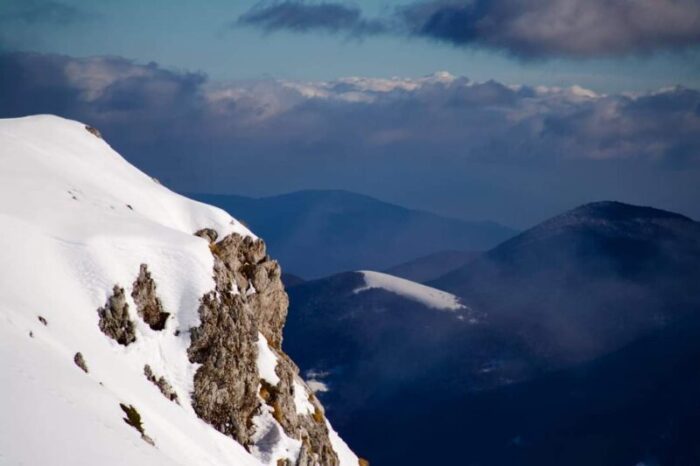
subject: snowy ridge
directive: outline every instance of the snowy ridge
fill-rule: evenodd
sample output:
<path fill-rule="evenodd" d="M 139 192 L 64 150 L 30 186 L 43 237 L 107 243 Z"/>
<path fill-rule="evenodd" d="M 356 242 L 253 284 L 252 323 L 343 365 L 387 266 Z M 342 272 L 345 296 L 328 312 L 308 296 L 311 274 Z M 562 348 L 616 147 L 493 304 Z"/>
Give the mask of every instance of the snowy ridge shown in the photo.
<path fill-rule="evenodd" d="M 190 342 L 188 330 L 199 324 L 198 308 L 200 296 L 213 289 L 213 258 L 207 241 L 192 234 L 202 228 L 214 228 L 220 237 L 233 233 L 254 236 L 247 228 L 223 211 L 173 193 L 125 161 L 106 142 L 78 122 L 46 115 L 0 121 L 0 363 L 3 369 L 0 384 L 0 464 L 57 465 L 219 465 L 258 466 L 269 463 L 248 453 L 242 446 L 199 419 L 189 403 L 196 365 L 189 363 L 186 352 Z M 105 304 L 115 285 L 123 286 L 137 340 L 126 347 L 118 344 L 99 331 L 97 309 Z M 162 331 L 152 330 L 137 314 L 131 291 L 141 264 L 148 264 L 164 309 L 170 314 Z M 137 430 L 125 423 L 120 403 L 137 408 L 146 434 L 155 442 L 155 447 L 142 440 Z M 181 403 L 170 402 L 144 375 L 145 364 L 169 382 Z M 90 372 L 84 373 L 72 360 L 80 351 Z"/>
<path fill-rule="evenodd" d="M 371 289 L 380 288 L 418 302 L 432 308 L 441 310 L 454 311 L 465 308 L 465 306 L 459 302 L 459 298 L 449 293 L 408 280 L 383 273 L 372 271 L 359 271 L 363 276 L 365 281 L 365 285 L 354 290 L 354 293 L 359 293 Z"/>

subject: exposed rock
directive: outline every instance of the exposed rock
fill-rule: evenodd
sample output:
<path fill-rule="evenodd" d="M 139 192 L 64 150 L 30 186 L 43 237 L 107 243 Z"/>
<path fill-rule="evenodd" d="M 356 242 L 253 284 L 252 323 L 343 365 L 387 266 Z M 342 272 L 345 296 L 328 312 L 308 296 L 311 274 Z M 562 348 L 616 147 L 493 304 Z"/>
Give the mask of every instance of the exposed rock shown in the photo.
<path fill-rule="evenodd" d="M 120 407 L 126 416 L 123 420 L 129 425 L 138 431 L 141 435 L 142 440 L 151 445 L 155 447 L 155 442 L 145 432 L 142 422 L 140 414 L 136 408 L 132 405 L 126 405 L 120 402 Z"/>
<path fill-rule="evenodd" d="M 209 241 L 209 243 L 214 243 L 218 238 L 218 233 L 214 230 L 210 228 L 203 228 L 205 229 L 201 229 L 194 233 L 194 235 L 205 239 Z"/>
<path fill-rule="evenodd" d="M 328 438 L 328 431 L 325 420 L 324 410 L 320 403 L 298 376 L 299 369 L 288 356 L 278 350 L 278 363 L 276 371 L 281 380 L 274 389 L 274 393 L 271 400 L 275 418 L 282 426 L 287 434 L 302 440 L 302 448 L 296 466 L 337 465 L 338 460 Z M 306 390 L 302 395 L 313 407 L 313 411 L 307 414 L 301 414 L 297 412 L 294 389 L 301 388 Z"/>
<path fill-rule="evenodd" d="M 129 316 L 128 305 L 126 301 L 124 289 L 115 284 L 113 291 L 113 295 L 109 297 L 105 306 L 98 309 L 99 321 L 99 327 L 101 331 L 119 343 L 126 346 L 136 340 L 134 325 Z"/>
<path fill-rule="evenodd" d="M 74 363 L 81 369 L 86 373 L 89 373 L 86 363 L 82 354 L 83 353 L 77 352 L 74 357 Z"/>
<path fill-rule="evenodd" d="M 141 264 L 139 274 L 135 282 L 133 283 L 131 295 L 136 305 L 139 316 L 149 325 L 151 329 L 158 331 L 162 330 L 165 326 L 167 319 L 170 314 L 164 311 L 162 303 L 156 292 L 156 285 L 149 272 L 146 264 Z"/>
<path fill-rule="evenodd" d="M 194 382 L 193 407 L 199 416 L 223 433 L 232 437 L 244 445 L 251 444 L 251 421 L 258 408 L 257 392 L 258 378 L 256 370 L 256 347 L 254 343 L 256 336 L 253 320 L 240 295 L 234 295 L 226 291 L 219 293 L 213 291 L 203 296 L 199 310 L 201 325 L 191 331 L 191 345 L 188 350 L 189 361 L 202 364 L 195 374 Z"/>
<path fill-rule="evenodd" d="M 156 376 L 149 365 L 144 365 L 144 374 L 149 381 L 156 385 L 162 394 L 171 401 L 173 401 L 179 404 L 178 396 L 171 385 L 163 376 L 159 377 Z"/>
<path fill-rule="evenodd" d="M 95 136 L 101 139 L 102 139 L 102 137 L 101 133 L 97 128 L 87 125 L 85 127 L 86 130 Z"/>
<path fill-rule="evenodd" d="M 305 386 L 298 376 L 298 368 L 281 350 L 282 330 L 287 314 L 288 300 L 281 281 L 281 272 L 278 264 L 267 256 L 263 241 L 232 234 L 210 246 L 214 259 L 214 277 L 217 288 L 202 297 L 199 310 L 201 325 L 191 330 L 191 345 L 187 352 L 191 362 L 201 364 L 195 375 L 193 399 L 193 406 L 198 415 L 224 434 L 231 436 L 246 447 L 252 446 L 255 435 L 254 417 L 262 412 L 262 401 L 272 408 L 274 417 L 288 436 L 302 441 L 302 448 L 295 464 L 299 466 L 338 466 L 338 458 L 331 446 L 322 408 L 313 395 L 308 399 L 315 408 L 314 412 L 299 414 L 294 401 L 294 386 Z M 277 357 L 276 373 L 281 380 L 274 386 L 259 377 L 257 365 L 257 334 L 262 332 Z M 211 238 L 201 229 L 196 235 Z"/>
<path fill-rule="evenodd" d="M 42 316 L 38 316 L 38 320 L 44 325 L 47 326 L 47 320 Z"/>

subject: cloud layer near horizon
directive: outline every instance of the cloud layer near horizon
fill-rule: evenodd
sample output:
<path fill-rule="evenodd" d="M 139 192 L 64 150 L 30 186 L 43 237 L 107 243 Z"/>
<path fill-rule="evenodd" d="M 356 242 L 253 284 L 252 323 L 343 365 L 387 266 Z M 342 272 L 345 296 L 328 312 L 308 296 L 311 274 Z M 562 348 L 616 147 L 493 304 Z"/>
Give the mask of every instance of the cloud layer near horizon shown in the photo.
<path fill-rule="evenodd" d="M 394 176 L 408 189 L 411 183 L 458 183 L 460 172 L 467 176 L 474 165 L 502 167 L 499 178 L 515 170 L 537 171 L 542 167 L 581 163 L 604 164 L 617 161 L 661 171 L 700 167 L 700 91 L 678 87 L 637 95 L 599 95 L 581 88 L 553 88 L 505 85 L 494 81 L 477 82 L 443 73 L 416 79 L 347 78 L 321 82 L 258 81 L 225 83 L 211 82 L 202 74 L 170 71 L 153 63 L 142 65 L 116 56 L 79 59 L 64 56 L 33 54 L 0 54 L 0 117 L 12 117 L 38 113 L 52 113 L 84 121 L 101 128 L 107 139 L 138 165 L 183 189 L 214 192 L 239 192 L 251 172 L 263 168 L 266 177 L 281 190 L 289 189 L 285 182 L 294 179 L 298 187 L 342 186 L 364 191 L 360 181 L 376 176 L 378 184 Z"/>
<path fill-rule="evenodd" d="M 460 47 L 465 46 L 502 50 L 525 59 L 558 57 L 581 58 L 604 57 L 646 53 L 661 50 L 683 49 L 700 44 L 700 3 L 695 0 L 480 0 L 424 0 L 395 8 L 391 14 L 383 18 L 367 19 L 358 8 L 330 2 L 311 3 L 300 0 L 263 1 L 239 18 L 238 23 L 261 28 L 267 32 L 282 30 L 301 32 L 320 30 L 358 35 L 383 33 L 428 38 Z"/>

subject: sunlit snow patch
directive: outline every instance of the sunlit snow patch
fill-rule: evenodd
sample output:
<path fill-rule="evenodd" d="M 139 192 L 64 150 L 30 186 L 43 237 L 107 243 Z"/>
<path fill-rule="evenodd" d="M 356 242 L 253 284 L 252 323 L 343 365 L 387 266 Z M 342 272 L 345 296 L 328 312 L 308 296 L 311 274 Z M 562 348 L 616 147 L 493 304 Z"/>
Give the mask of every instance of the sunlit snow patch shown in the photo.
<path fill-rule="evenodd" d="M 277 363 L 277 357 L 270 348 L 265 337 L 260 333 L 258 333 L 258 339 L 257 343 L 258 347 L 258 351 L 257 364 L 259 376 L 264 380 L 274 386 L 280 382 L 279 376 L 276 374 L 275 370 Z"/>
<path fill-rule="evenodd" d="M 390 275 L 372 271 L 359 271 L 364 277 L 365 285 L 354 290 L 354 293 L 359 293 L 371 289 L 382 289 L 421 303 L 428 307 L 441 310 L 455 311 L 466 307 L 459 302 L 459 298 L 449 293 L 408 280 Z"/>

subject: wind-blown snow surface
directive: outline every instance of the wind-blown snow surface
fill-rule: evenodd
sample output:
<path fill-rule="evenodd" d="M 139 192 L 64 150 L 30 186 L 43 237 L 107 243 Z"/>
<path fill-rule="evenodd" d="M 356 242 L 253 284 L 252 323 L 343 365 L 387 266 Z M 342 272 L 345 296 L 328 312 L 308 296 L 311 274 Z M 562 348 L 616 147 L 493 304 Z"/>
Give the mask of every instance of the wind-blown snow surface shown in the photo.
<path fill-rule="evenodd" d="M 353 292 L 358 293 L 370 289 L 379 288 L 400 295 L 404 297 L 421 303 L 428 307 L 443 310 L 454 311 L 465 307 L 455 295 L 408 280 L 379 272 L 371 271 L 360 271 L 363 275 L 365 282 L 365 286 L 358 288 Z"/>
<path fill-rule="evenodd" d="M 0 368 L 0 465 L 222 465 L 264 465 L 232 439 L 219 433 L 197 417 L 189 403 L 196 367 L 187 360 L 186 350 L 190 342 L 187 330 L 200 322 L 197 311 L 201 295 L 215 287 L 212 276 L 213 260 L 206 241 L 192 234 L 204 227 L 217 229 L 220 237 L 234 232 L 252 236 L 251 232 L 223 211 L 179 196 L 130 165 L 101 139 L 87 131 L 83 124 L 51 116 L 37 116 L 0 121 Z M 124 287 L 137 334 L 136 342 L 123 347 L 99 331 L 97 309 L 104 305 L 115 283 Z M 141 263 L 146 263 L 158 287 L 158 294 L 169 317 L 164 331 L 155 331 L 134 315 L 136 307 L 129 295 Z M 166 399 L 142 374 L 145 363 L 171 383 L 182 404 Z M 138 432 L 124 422 L 119 403 L 133 405 L 141 415 L 146 434 L 155 441 L 155 448 L 142 440 Z M 72 361 L 76 352 L 83 354 L 90 373 L 83 373 Z"/>

